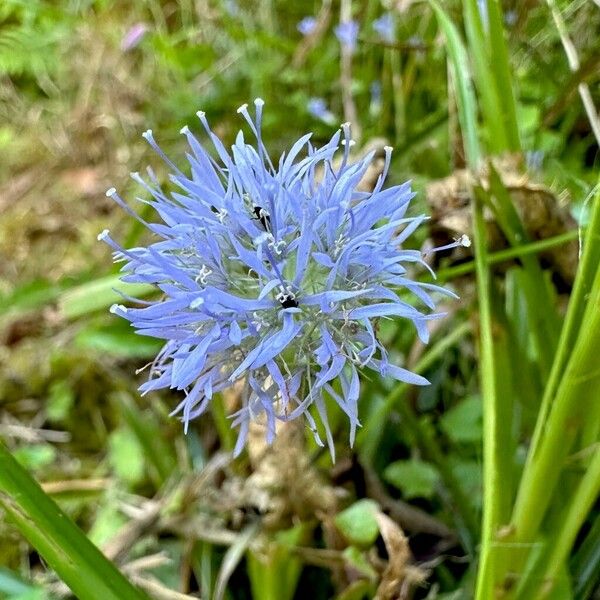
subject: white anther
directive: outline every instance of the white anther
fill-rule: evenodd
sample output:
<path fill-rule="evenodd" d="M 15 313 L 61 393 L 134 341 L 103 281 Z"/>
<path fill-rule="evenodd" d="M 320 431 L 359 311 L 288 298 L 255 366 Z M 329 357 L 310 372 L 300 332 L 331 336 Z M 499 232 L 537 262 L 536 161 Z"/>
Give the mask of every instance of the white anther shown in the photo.
<path fill-rule="evenodd" d="M 98 241 L 102 241 L 106 239 L 109 235 L 109 230 L 107 229 L 105 229 L 97 235 L 97 239 Z"/>
<path fill-rule="evenodd" d="M 263 106 L 265 103 L 263 99 L 259 97 L 254 100 L 254 101 L 255 106 Z"/>
<path fill-rule="evenodd" d="M 350 139 L 348 145 L 350 147 L 354 146 L 356 143 L 356 141 L 352 139 Z M 341 143 L 344 147 L 346 144 L 346 140 L 344 139 L 345 140 L 341 140 Z"/>
<path fill-rule="evenodd" d="M 203 119 L 205 116 L 205 111 L 202 111 L 200 110 L 196 112 L 196 115 L 201 119 Z"/>
<path fill-rule="evenodd" d="M 149 129 L 142 133 L 142 137 L 143 137 L 147 140 L 151 139 L 153 134 L 152 130 L 150 129 Z"/>
<path fill-rule="evenodd" d="M 195 281 L 201 283 L 202 285 L 206 285 L 207 281 L 206 280 L 209 275 L 213 273 L 213 270 L 209 268 L 205 265 L 202 265 L 202 267 L 198 275 L 195 279 Z"/>
<path fill-rule="evenodd" d="M 388 145 L 387 145 L 383 148 L 385 152 L 390 152 L 390 154 L 393 150 L 393 147 Z"/>
<path fill-rule="evenodd" d="M 112 187 L 105 192 L 105 195 L 108 197 L 112 197 L 115 193 L 116 195 L 116 188 Z"/>
<path fill-rule="evenodd" d="M 237 113 L 242 113 L 246 111 L 247 111 L 248 105 L 249 104 L 245 103 L 244 104 L 240 106 L 237 110 Z"/>
<path fill-rule="evenodd" d="M 190 131 L 188 126 L 186 125 L 180 129 L 180 134 L 187 135 Z"/>
<path fill-rule="evenodd" d="M 464 247 L 470 247 L 471 245 L 471 241 L 469 237 L 465 234 L 463 234 L 458 240 L 461 246 L 462 245 Z"/>
<path fill-rule="evenodd" d="M 220 223 L 223 224 L 224 222 L 224 220 L 228 214 L 228 212 L 225 208 L 221 209 L 217 212 L 217 217 Z"/>
<path fill-rule="evenodd" d="M 114 304 L 110 307 L 109 312 L 113 314 L 118 314 L 118 312 L 121 312 L 126 313 L 128 308 L 123 305 L 119 304 Z"/>

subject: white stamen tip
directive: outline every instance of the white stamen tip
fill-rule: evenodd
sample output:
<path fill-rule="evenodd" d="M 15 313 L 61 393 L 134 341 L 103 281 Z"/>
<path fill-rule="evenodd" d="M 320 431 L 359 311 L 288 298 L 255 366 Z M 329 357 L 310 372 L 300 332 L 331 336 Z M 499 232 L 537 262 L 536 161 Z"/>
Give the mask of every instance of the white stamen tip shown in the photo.
<path fill-rule="evenodd" d="M 351 147 L 355 145 L 356 143 L 356 141 L 352 139 L 350 139 L 348 143 L 348 146 Z M 341 143 L 341 144 L 345 146 L 346 144 L 346 140 L 342 140 Z"/>
<path fill-rule="evenodd" d="M 198 308 L 204 304 L 204 299 L 202 298 L 197 298 L 191 302 L 189 306 L 191 309 L 195 309 Z"/>
<path fill-rule="evenodd" d="M 469 237 L 465 234 L 463 234 L 459 240 L 460 244 L 464 247 L 470 247 L 471 245 L 471 241 Z"/>
<path fill-rule="evenodd" d="M 107 229 L 105 229 L 97 235 L 97 239 L 98 241 L 102 241 L 106 239 L 109 235 L 109 230 Z"/>
<path fill-rule="evenodd" d="M 151 139 L 153 134 L 151 129 L 147 129 L 142 135 L 146 140 L 150 140 Z"/>
<path fill-rule="evenodd" d="M 123 305 L 119 304 L 114 304 L 110 307 L 109 312 L 113 314 L 117 314 L 120 312 L 126 313 L 128 308 Z"/>
<path fill-rule="evenodd" d="M 205 116 L 205 111 L 202 111 L 200 110 L 196 112 L 196 115 L 201 119 L 203 119 Z"/>
<path fill-rule="evenodd" d="M 263 106 L 265 103 L 263 99 L 259 97 L 254 100 L 254 101 L 255 106 Z"/>
<path fill-rule="evenodd" d="M 342 130 L 343 129 L 346 129 L 351 127 L 351 123 L 350 122 L 346 122 L 341 125 Z"/>
<path fill-rule="evenodd" d="M 105 192 L 105 194 L 107 197 L 111 197 L 116 194 L 116 188 L 112 187 Z"/>
<path fill-rule="evenodd" d="M 237 113 L 242 113 L 246 111 L 249 104 L 245 103 L 244 104 L 240 106 L 237 110 Z"/>
<path fill-rule="evenodd" d="M 384 152 L 390 152 L 390 154 L 393 150 L 393 147 L 388 145 L 384 146 Z"/>
<path fill-rule="evenodd" d="M 136 179 L 140 178 L 140 176 L 139 172 L 131 172 L 130 175 L 131 178 Z"/>
<path fill-rule="evenodd" d="M 180 129 L 180 134 L 187 135 L 190 131 L 188 126 L 186 125 Z"/>

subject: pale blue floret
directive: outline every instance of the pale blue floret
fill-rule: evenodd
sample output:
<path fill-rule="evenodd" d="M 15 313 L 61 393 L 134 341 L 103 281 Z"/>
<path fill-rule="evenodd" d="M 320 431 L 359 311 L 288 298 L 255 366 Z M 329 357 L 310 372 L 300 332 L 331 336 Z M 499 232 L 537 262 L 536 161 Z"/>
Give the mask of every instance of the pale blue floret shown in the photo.
<path fill-rule="evenodd" d="M 153 224 L 138 217 L 112 188 L 106 193 L 152 232 L 156 239 L 146 247 L 122 249 L 105 230 L 98 237 L 114 249 L 116 259 L 124 262 L 124 281 L 154 284 L 162 293 L 161 299 L 134 307 L 115 305 L 110 311 L 131 322 L 137 333 L 166 340 L 151 367 L 149 380 L 140 387 L 143 392 L 167 388 L 182 390 L 185 396 L 173 412 L 181 414 L 186 430 L 190 421 L 207 410 L 213 395 L 237 383 L 241 384 L 241 406 L 231 418 L 240 431 L 235 452 L 243 450 L 251 419 L 265 415 L 268 442 L 274 439 L 276 422 L 304 416 L 318 443 L 323 444 L 317 431 L 320 421 L 333 456 L 334 448 L 327 416 L 327 403 L 336 403 L 349 417 L 351 443 L 359 426 L 359 369 L 366 368 L 407 383 L 422 385 L 429 383 L 422 377 L 388 362 L 388 354 L 376 335 L 376 319 L 400 317 L 411 323 L 424 343 L 428 338 L 427 322 L 443 315 L 429 312 L 436 306 L 430 292 L 451 293 L 434 285 L 410 281 L 406 265 L 424 262 L 421 253 L 401 246 L 426 217 L 406 217 L 413 194 L 408 183 L 386 189 L 382 188 L 390 164 L 391 148 L 385 148 L 385 167 L 372 192 L 358 191 L 358 185 L 374 157 L 372 153 L 353 164 L 350 160 L 350 127 L 346 124 L 322 148 L 313 147 L 307 134 L 273 165 L 261 138 L 262 100 L 256 99 L 254 120 L 244 104 L 239 110 L 257 141 L 248 145 L 241 131 L 229 152 L 210 128 L 203 112 L 197 114 L 218 158 L 208 152 L 186 125 L 181 131 L 189 143 L 186 169 L 182 171 L 159 149 L 150 130 L 142 134 L 170 167 L 173 193 L 164 193 L 151 170 L 146 181 L 134 172 L 132 176 L 152 199 L 139 201 L 152 205 L 161 221 Z M 414 305 L 397 295 L 402 290 L 416 298 Z"/>

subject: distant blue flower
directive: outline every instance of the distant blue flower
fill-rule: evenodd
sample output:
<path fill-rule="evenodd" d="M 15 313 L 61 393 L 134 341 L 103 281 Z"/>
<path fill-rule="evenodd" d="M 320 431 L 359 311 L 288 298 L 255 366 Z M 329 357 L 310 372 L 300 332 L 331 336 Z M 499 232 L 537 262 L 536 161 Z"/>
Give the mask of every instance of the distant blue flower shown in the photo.
<path fill-rule="evenodd" d="M 382 86 L 380 80 L 376 80 L 371 83 L 370 88 L 370 105 L 369 109 L 372 114 L 376 115 L 381 111 L 382 105 Z"/>
<path fill-rule="evenodd" d="M 355 21 L 352 20 L 343 22 L 336 26 L 334 30 L 336 36 L 342 45 L 352 52 L 356 49 L 356 45 L 359 29 L 359 24 Z"/>
<path fill-rule="evenodd" d="M 540 171 L 542 167 L 544 159 L 545 154 L 543 150 L 532 150 L 525 153 L 526 164 L 529 170 L 536 171 Z"/>
<path fill-rule="evenodd" d="M 504 20 L 506 26 L 511 27 L 515 25 L 518 19 L 518 15 L 517 11 L 513 10 L 510 10 L 505 13 Z"/>
<path fill-rule="evenodd" d="M 121 50 L 125 52 L 129 51 L 138 46 L 141 41 L 148 31 L 149 28 L 147 24 L 141 22 L 135 24 L 129 28 L 121 42 Z"/>
<path fill-rule="evenodd" d="M 395 28 L 394 19 L 391 13 L 388 12 L 383 14 L 380 18 L 376 19 L 372 24 L 373 29 L 376 31 L 382 40 L 388 43 L 393 43 L 395 40 Z"/>
<path fill-rule="evenodd" d="M 300 21 L 297 26 L 298 31 L 303 35 L 306 36 L 310 35 L 315 29 L 317 25 L 317 19 L 311 16 L 307 16 Z"/>
<path fill-rule="evenodd" d="M 321 120 L 330 125 L 335 124 L 335 117 L 331 111 L 327 108 L 327 104 L 323 98 L 310 98 L 307 107 L 309 113 L 316 118 Z"/>
<path fill-rule="evenodd" d="M 267 423 L 267 441 L 274 441 L 276 421 L 289 421 L 303 415 L 320 445 L 315 418 L 322 422 L 331 454 L 335 451 L 327 416 L 327 403 L 336 403 L 349 417 L 351 444 L 358 426 L 359 370 L 365 368 L 410 384 L 427 385 L 426 379 L 391 363 L 377 333 L 377 320 L 400 317 L 413 326 L 423 343 L 428 341 L 428 320 L 439 318 L 430 292 L 450 293 L 436 286 L 410 280 L 406 267 L 424 262 L 420 251 L 402 248 L 405 241 L 427 217 L 406 217 L 412 194 L 409 183 L 382 189 L 391 160 L 391 147 L 385 150 L 385 167 L 372 192 L 359 191 L 358 185 L 374 157 L 373 152 L 357 162 L 350 163 L 350 128 L 347 123 L 321 149 L 310 144 L 310 134 L 302 137 L 274 164 L 261 139 L 263 100 L 255 100 L 256 117 L 252 119 L 245 104 L 239 110 L 258 141 L 250 146 L 241 131 L 229 152 L 210 128 L 203 112 L 197 113 L 219 159 L 212 158 L 186 125 L 182 130 L 190 146 L 184 173 L 158 147 L 150 130 L 142 134 L 171 170 L 170 180 L 176 190 L 166 194 L 152 171 L 148 170 L 148 183 L 136 172 L 131 175 L 152 199 L 142 201 L 155 209 L 160 222 L 148 222 L 134 212 L 113 188 L 106 194 L 149 229 L 156 239 L 149 246 L 122 249 L 105 229 L 98 237 L 114 248 L 116 260 L 123 261 L 124 281 L 152 284 L 163 294 L 160 300 L 139 303 L 139 307 L 113 306 L 110 311 L 128 320 L 139 334 L 166 340 L 150 368 L 149 380 L 140 387 L 143 393 L 164 388 L 183 390 L 184 398 L 172 413 L 180 413 L 186 430 L 190 421 L 206 411 L 213 395 L 239 382 L 242 406 L 230 417 L 239 430 L 235 455 L 243 449 L 251 420 L 262 415 Z M 407 300 L 407 293 L 426 309 L 422 311 Z"/>

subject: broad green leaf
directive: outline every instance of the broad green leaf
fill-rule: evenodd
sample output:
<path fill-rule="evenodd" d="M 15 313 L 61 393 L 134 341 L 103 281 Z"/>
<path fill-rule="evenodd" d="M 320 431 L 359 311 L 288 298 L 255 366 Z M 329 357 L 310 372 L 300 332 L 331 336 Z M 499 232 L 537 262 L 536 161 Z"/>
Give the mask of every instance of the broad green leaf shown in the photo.
<path fill-rule="evenodd" d="M 17 449 L 13 452 L 13 456 L 18 460 L 21 465 L 27 469 L 32 470 L 37 470 L 48 466 L 56 459 L 56 450 L 52 445 L 44 443 L 23 446 Z"/>
<path fill-rule="evenodd" d="M 75 400 L 75 395 L 68 380 L 62 379 L 52 383 L 48 400 L 46 407 L 46 413 L 50 421 L 55 422 L 60 422 L 66 418 Z"/>
<path fill-rule="evenodd" d="M 439 481 L 439 473 L 433 466 L 421 460 L 412 459 L 410 460 L 400 460 L 392 463 L 384 470 L 384 479 L 402 491 L 404 497 L 408 499 L 417 497 L 432 498 L 435 493 L 437 485 Z"/>
<path fill-rule="evenodd" d="M 335 523 L 339 530 L 350 543 L 363 547 L 369 546 L 373 544 L 379 535 L 379 528 L 375 516 L 379 506 L 372 500 L 363 499 L 356 502 L 335 516 Z"/>
<path fill-rule="evenodd" d="M 109 436 L 108 459 L 118 478 L 132 485 L 140 482 L 144 475 L 145 462 L 143 448 L 131 430 L 127 428 L 120 428 L 113 431 Z"/>
<path fill-rule="evenodd" d="M 477 443 L 481 441 L 482 435 L 482 406 L 481 399 L 475 395 L 462 401 L 443 414 L 440 420 L 440 425 L 442 429 L 451 440 L 458 443 Z"/>

